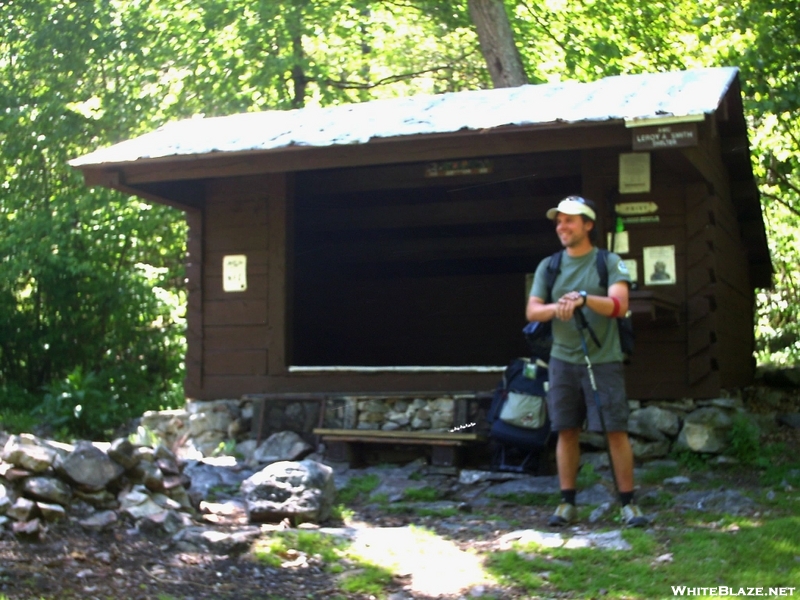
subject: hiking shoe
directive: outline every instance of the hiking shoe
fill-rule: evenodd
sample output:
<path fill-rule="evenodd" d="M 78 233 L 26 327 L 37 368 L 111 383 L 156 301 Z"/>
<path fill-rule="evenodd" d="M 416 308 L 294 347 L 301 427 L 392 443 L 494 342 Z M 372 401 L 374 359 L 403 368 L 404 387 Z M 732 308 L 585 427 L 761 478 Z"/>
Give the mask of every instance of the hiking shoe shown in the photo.
<path fill-rule="evenodd" d="M 576 506 L 568 503 L 562 503 L 557 508 L 552 516 L 548 519 L 548 525 L 552 527 L 562 527 L 574 522 L 577 521 L 578 515 Z"/>
<path fill-rule="evenodd" d="M 648 524 L 648 520 L 637 505 L 633 504 L 629 504 L 621 508 L 622 509 L 621 513 L 623 522 L 627 527 L 643 527 Z"/>

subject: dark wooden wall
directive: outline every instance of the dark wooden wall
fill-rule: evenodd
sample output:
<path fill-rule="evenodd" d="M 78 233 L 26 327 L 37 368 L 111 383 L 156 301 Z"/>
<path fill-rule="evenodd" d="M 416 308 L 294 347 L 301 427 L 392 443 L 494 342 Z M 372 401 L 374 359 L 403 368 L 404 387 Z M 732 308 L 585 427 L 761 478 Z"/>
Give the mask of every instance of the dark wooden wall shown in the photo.
<path fill-rule="evenodd" d="M 425 177 L 425 162 L 220 179 L 207 182 L 202 206 L 189 212 L 189 319 L 186 392 L 190 398 L 209 399 L 269 392 L 487 391 L 496 385 L 497 374 L 291 373 L 290 366 L 448 366 L 503 365 L 526 350 L 520 330 L 524 324 L 525 276 L 559 245 L 545 211 L 565 195 L 578 192 L 598 202 L 601 246 L 611 223 L 611 202 L 647 200 L 657 203 L 659 221 L 628 226 L 631 250 L 624 258 L 636 258 L 643 278 L 642 247 L 675 244 L 677 285 L 652 287 L 675 310 L 636 314 L 637 351 L 627 372 L 630 398 L 713 397 L 723 388 L 747 383 L 752 375 L 753 297 L 733 206 L 693 169 L 679 168 L 672 150 L 652 153 L 652 194 L 618 197 L 618 148 L 575 152 L 565 151 L 494 158 L 490 174 L 435 178 Z M 222 259 L 229 254 L 247 254 L 247 291 L 223 292 Z"/>
<path fill-rule="evenodd" d="M 671 151 L 652 152 L 651 157 L 653 191 L 647 194 L 618 195 L 618 150 L 585 152 L 583 168 L 586 197 L 605 198 L 600 223 L 603 239 L 612 222 L 611 202 L 651 201 L 658 205 L 658 222 L 626 225 L 631 250 L 622 257 L 637 260 L 639 267 L 638 290 L 655 293 L 668 304 L 673 304 L 678 310 L 651 310 L 635 315 L 636 351 L 627 369 L 628 392 L 631 398 L 705 398 L 717 396 L 723 388 L 732 388 L 751 382 L 754 370 L 753 293 L 748 274 L 748 263 L 732 203 L 714 192 L 713 187 L 694 170 L 679 167 L 678 157 Z M 643 247 L 675 245 L 676 285 L 647 286 L 643 279 Z"/>
<path fill-rule="evenodd" d="M 253 387 L 259 392 L 268 373 L 279 374 L 284 372 L 286 305 L 286 199 L 288 194 L 285 175 L 267 175 L 210 181 L 207 185 L 203 210 L 190 213 L 188 286 L 189 290 L 188 315 L 187 396 L 201 398 L 216 398 L 245 393 Z M 247 257 L 247 290 L 240 292 L 223 292 L 222 273 L 223 256 L 244 253 Z"/>
<path fill-rule="evenodd" d="M 751 381 L 755 364 L 753 356 L 754 344 L 754 301 L 753 290 L 748 276 L 746 252 L 739 235 L 739 228 L 730 203 L 715 195 L 705 186 L 695 186 L 688 197 L 687 233 L 688 237 L 687 262 L 688 269 L 687 296 L 689 335 L 687 343 L 687 352 L 689 359 L 689 384 L 701 395 L 703 391 L 745 385 Z"/>

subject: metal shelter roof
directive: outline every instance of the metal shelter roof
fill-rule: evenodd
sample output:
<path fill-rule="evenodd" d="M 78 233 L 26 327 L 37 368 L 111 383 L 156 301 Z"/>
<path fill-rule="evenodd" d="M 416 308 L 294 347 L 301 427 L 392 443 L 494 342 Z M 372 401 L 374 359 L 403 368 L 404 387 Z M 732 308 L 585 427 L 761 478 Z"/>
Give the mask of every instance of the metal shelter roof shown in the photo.
<path fill-rule="evenodd" d="M 407 97 L 328 107 L 240 114 L 213 118 L 193 118 L 168 124 L 148 134 L 88 154 L 69 162 L 75 168 L 171 157 L 205 155 L 218 152 L 248 152 L 301 146 L 318 147 L 366 143 L 373 139 L 448 133 L 464 130 L 485 130 L 513 126 L 603 122 L 619 120 L 642 124 L 666 117 L 699 117 L 714 112 L 737 76 L 738 70 L 732 67 L 609 77 L 590 83 L 568 82 Z"/>

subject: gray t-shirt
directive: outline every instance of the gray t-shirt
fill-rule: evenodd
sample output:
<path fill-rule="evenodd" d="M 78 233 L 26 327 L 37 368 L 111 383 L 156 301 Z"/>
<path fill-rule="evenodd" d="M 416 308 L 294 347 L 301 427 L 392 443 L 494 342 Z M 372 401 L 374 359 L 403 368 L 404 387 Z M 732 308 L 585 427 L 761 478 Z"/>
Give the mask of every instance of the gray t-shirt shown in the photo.
<path fill-rule="evenodd" d="M 550 301 L 555 301 L 567 292 L 584 290 L 590 295 L 607 295 L 607 289 L 600 286 L 600 279 L 596 264 L 597 247 L 587 254 L 579 257 L 570 257 L 566 252 L 562 252 L 560 271 L 555 280 Z M 618 328 L 614 319 L 602 316 L 590 309 L 582 308 L 583 312 L 601 344 L 601 349 L 596 346 L 588 331 L 584 331 L 590 359 L 593 364 L 620 362 L 624 357 L 620 347 Z M 551 356 L 570 363 L 579 364 L 585 361 L 580 335 L 574 318 L 565 322 L 555 318 L 552 322 L 553 340 Z M 630 282 L 630 276 L 625 265 L 617 254 L 609 253 L 607 260 L 609 286 L 621 281 Z M 546 270 L 551 257 L 541 261 L 536 270 L 530 295 L 547 302 L 547 285 Z"/>

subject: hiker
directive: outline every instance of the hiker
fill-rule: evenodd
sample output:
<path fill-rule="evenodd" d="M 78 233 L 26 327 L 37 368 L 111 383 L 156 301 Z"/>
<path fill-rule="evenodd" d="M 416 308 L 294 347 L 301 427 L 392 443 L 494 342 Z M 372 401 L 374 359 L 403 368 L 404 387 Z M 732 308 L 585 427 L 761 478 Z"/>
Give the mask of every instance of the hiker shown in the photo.
<path fill-rule="evenodd" d="M 553 342 L 549 363 L 549 389 L 547 401 L 553 431 L 558 432 L 556 457 L 562 501 L 547 523 L 555 528 L 577 521 L 576 484 L 580 460 L 579 435 L 586 419 L 589 430 L 606 434 L 612 471 L 622 506 L 622 519 L 627 526 L 640 527 L 648 523 L 634 499 L 633 454 L 627 431 L 629 411 L 625 389 L 623 357 L 616 320 L 627 312 L 630 280 L 628 271 L 618 255 L 609 252 L 607 262 L 608 288 L 601 287 L 596 261 L 595 232 L 596 210 L 594 203 L 579 196 L 568 196 L 547 212 L 547 218 L 555 221 L 556 233 L 563 247 L 558 274 L 553 282 L 552 291 L 548 291 L 547 270 L 550 258 L 545 259 L 537 266 L 526 310 L 527 321 L 552 321 Z M 587 344 L 575 318 L 577 312 L 581 310 L 599 345 L 590 340 Z M 602 415 L 598 413 L 597 406 L 602 406 Z"/>

